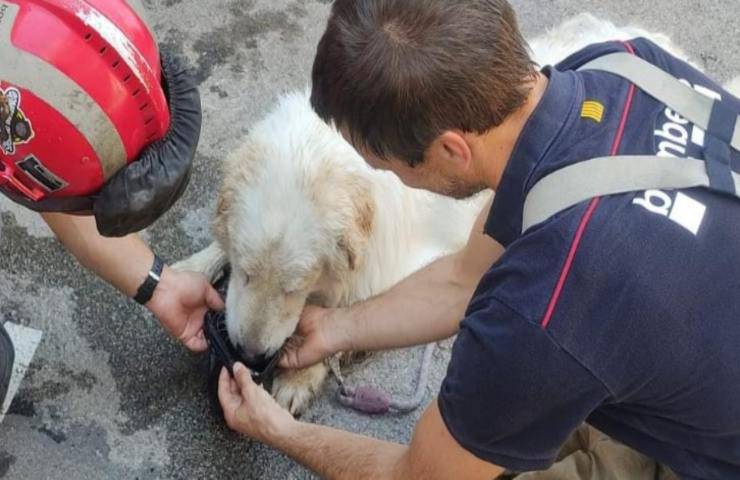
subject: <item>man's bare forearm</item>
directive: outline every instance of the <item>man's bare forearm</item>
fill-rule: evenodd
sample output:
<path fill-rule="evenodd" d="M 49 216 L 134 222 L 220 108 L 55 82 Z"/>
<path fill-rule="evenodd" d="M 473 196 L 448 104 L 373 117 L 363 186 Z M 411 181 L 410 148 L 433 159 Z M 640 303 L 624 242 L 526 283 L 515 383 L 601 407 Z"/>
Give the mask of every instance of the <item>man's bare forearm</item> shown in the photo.
<path fill-rule="evenodd" d="M 472 229 L 466 246 L 457 253 L 441 258 L 402 281 L 385 293 L 347 309 L 335 311 L 338 335 L 338 350 L 377 350 L 412 346 L 448 338 L 457 332 L 469 301 L 481 277 L 504 252 L 504 248 L 484 233 L 484 225 L 493 200 L 489 201 L 481 211 Z"/>
<path fill-rule="evenodd" d="M 323 426 L 299 422 L 295 422 L 289 430 L 270 442 L 271 446 L 282 451 L 295 460 L 321 476 L 332 480 L 353 479 L 351 480 L 411 478 L 403 473 L 409 448 L 405 445 L 381 441 L 376 439 Z"/>
<path fill-rule="evenodd" d="M 299 422 L 293 419 L 275 432 L 279 433 L 262 437 L 261 441 L 285 453 L 323 478 L 343 480 L 348 479 L 356 480 L 373 479 L 393 480 L 397 479 L 408 480 L 424 479 L 428 480 L 462 478 L 491 480 L 498 477 L 504 469 L 480 459 L 461 447 L 448 431 L 443 421 L 435 399 L 430 405 L 417 424 L 410 446 L 380 440 L 323 426 Z"/>
<path fill-rule="evenodd" d="M 145 278 L 152 264 L 153 254 L 144 242 L 136 235 L 131 235 L 121 238 L 105 238 L 98 233 L 94 218 L 61 214 L 43 214 L 42 216 L 59 240 L 78 260 L 85 267 L 94 272 L 131 298 Z"/>
<path fill-rule="evenodd" d="M 401 282 L 384 294 L 337 313 L 342 318 L 347 330 L 342 350 L 375 350 L 404 347 L 426 343 L 450 337 L 457 332 L 467 305 L 480 277 L 474 274 L 467 273 L 461 267 L 460 256 L 456 254 L 439 259 Z"/>

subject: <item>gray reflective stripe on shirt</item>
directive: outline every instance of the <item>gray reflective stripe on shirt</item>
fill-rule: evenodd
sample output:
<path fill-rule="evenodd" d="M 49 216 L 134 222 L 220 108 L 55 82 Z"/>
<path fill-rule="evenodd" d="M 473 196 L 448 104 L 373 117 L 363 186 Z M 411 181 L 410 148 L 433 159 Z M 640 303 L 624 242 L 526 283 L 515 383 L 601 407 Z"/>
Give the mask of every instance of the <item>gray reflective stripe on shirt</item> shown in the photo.
<path fill-rule="evenodd" d="M 0 6 L 6 9 L 4 19 L 0 23 L 0 56 L 3 66 L 0 76 L 5 81 L 18 87 L 26 89 L 54 108 L 80 131 L 90 144 L 99 158 L 104 177 L 106 181 L 116 172 L 127 165 L 127 155 L 122 141 L 112 121 L 96 102 L 72 80 L 49 64 L 37 57 L 14 46 L 11 41 L 11 33 L 19 8 L 16 4 L 0 1 Z"/>
<path fill-rule="evenodd" d="M 541 180 L 531 189 L 524 203 L 522 232 L 564 210 L 594 197 L 653 189 L 680 189 L 698 187 L 708 187 L 710 183 L 704 159 L 650 156 L 614 156 L 601 157 L 570 165 L 554 172 Z M 740 174 L 733 172 L 732 175 L 737 192 L 740 192 Z"/>
<path fill-rule="evenodd" d="M 522 232 L 564 210 L 589 199 L 596 197 L 652 189 L 680 189 L 698 187 L 710 187 L 711 183 L 707 171 L 707 163 L 703 160 L 692 158 L 680 158 L 643 155 L 601 157 L 567 166 L 545 177 L 536 183 L 525 198 L 522 222 Z M 715 101 L 684 84 L 668 73 L 637 56 L 627 53 L 615 53 L 600 57 L 582 66 L 579 70 L 597 70 L 612 73 L 628 80 L 650 95 L 704 130 L 708 129 Z M 730 145 L 740 151 L 740 115 L 738 115 Z M 735 188 L 735 196 L 740 197 L 740 174 L 730 171 Z"/>
<path fill-rule="evenodd" d="M 607 55 L 598 58 L 582 66 L 577 70 L 599 70 L 617 75 L 628 80 L 650 95 L 704 130 L 708 130 L 709 124 L 715 101 L 679 81 L 673 76 L 647 61 L 629 53 L 620 52 Z M 740 115 L 738 115 L 734 128 L 731 144 L 736 150 L 740 150 Z"/>

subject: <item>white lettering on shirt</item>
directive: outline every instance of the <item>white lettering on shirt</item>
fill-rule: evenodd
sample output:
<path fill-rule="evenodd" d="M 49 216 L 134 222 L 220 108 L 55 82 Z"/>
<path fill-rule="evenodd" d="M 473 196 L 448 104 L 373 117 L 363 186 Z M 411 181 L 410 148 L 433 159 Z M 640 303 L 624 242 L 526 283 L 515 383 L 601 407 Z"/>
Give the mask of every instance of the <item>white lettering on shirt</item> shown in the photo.
<path fill-rule="evenodd" d="M 657 155 L 667 157 L 685 157 L 687 153 L 687 148 L 689 140 L 695 145 L 703 148 L 705 140 L 705 134 L 704 130 L 697 126 L 689 123 L 689 121 L 676 112 L 667 107 L 663 113 L 667 120 L 660 128 L 655 130 L 654 133 L 658 140 Z M 715 100 L 721 101 L 722 97 L 721 94 L 701 85 L 692 85 L 687 79 L 680 79 L 681 82 L 708 97 Z"/>
<path fill-rule="evenodd" d="M 674 201 L 669 194 L 659 190 L 647 190 L 642 196 L 634 199 L 633 204 L 641 206 L 647 211 L 667 218 L 689 231 L 696 236 L 699 231 L 706 212 L 706 206 L 683 193 L 677 193 Z M 705 141 L 705 131 L 699 127 L 690 123 L 686 118 L 670 108 L 666 108 L 663 113 L 666 120 L 659 129 L 654 130 L 657 146 L 657 155 L 664 157 L 687 157 L 689 143 L 703 148 Z M 687 79 L 679 79 L 683 84 L 712 99 L 720 101 L 722 98 L 721 94 L 701 85 L 692 85 Z"/>
<path fill-rule="evenodd" d="M 692 198 L 680 192 L 677 193 L 674 200 L 665 192 L 658 190 L 646 190 L 643 197 L 638 197 L 633 200 L 633 204 L 641 206 L 651 213 L 657 214 L 667 218 L 689 231 L 696 236 L 698 234 L 706 212 L 706 206 Z"/>

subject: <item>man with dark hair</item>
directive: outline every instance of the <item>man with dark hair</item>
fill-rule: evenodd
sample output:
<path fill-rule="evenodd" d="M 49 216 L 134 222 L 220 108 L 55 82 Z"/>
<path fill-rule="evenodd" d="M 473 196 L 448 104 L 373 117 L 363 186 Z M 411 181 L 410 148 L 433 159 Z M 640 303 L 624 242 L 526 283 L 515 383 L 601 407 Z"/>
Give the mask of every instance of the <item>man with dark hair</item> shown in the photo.
<path fill-rule="evenodd" d="M 458 334 L 442 390 L 421 419 L 409 447 L 296 421 L 251 381 L 245 367 L 237 366 L 233 380 L 223 371 L 219 392 L 229 426 L 277 448 L 329 478 L 495 478 L 506 469 L 522 472 L 549 468 L 566 440 L 584 421 L 668 466 L 685 479 L 740 479 L 740 298 L 738 294 L 740 208 L 737 199 L 740 182 L 740 101 L 700 72 L 644 39 L 591 45 L 554 67 L 535 70 L 509 4 L 504 0 L 337 0 L 315 60 L 312 104 L 321 117 L 337 126 L 372 167 L 392 170 L 408 185 L 462 198 L 489 187 L 497 192 L 492 207 L 478 218 L 466 249 L 433 263 L 384 294 L 348 309 L 306 309 L 298 329 L 306 341 L 283 358 L 283 367 L 307 366 L 342 350 L 373 350 L 420 344 Z"/>
<path fill-rule="evenodd" d="M 441 133 L 452 130 L 481 134 L 501 125 L 507 117 L 524 105 L 539 76 L 518 28 L 514 12 L 506 2 L 412 2 L 376 1 L 356 5 L 351 2 L 337 2 L 326 32 L 319 45 L 314 65 L 312 103 L 320 117 L 349 129 L 347 133 L 355 145 L 377 157 L 402 159 L 412 167 L 422 163 L 428 148 Z"/>

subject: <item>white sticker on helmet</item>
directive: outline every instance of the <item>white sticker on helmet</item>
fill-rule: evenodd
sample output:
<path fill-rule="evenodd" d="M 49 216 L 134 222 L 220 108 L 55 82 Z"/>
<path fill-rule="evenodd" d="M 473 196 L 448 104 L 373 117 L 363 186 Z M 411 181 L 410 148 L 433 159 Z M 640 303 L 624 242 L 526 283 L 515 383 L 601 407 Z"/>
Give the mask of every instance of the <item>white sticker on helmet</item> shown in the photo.
<path fill-rule="evenodd" d="M 5 154 L 10 155 L 14 154 L 16 145 L 23 144 L 30 142 L 34 136 L 34 133 L 31 122 L 25 115 L 21 107 L 21 94 L 19 90 L 13 87 L 9 87 L 5 89 L 0 88 L 0 150 Z"/>
<path fill-rule="evenodd" d="M 86 4 L 76 12 L 78 17 L 89 27 L 98 33 L 120 56 L 145 88 L 148 93 L 152 88 L 146 81 L 141 71 L 141 68 L 149 68 L 149 65 L 144 61 L 142 55 L 119 28 L 106 17 Z"/>

